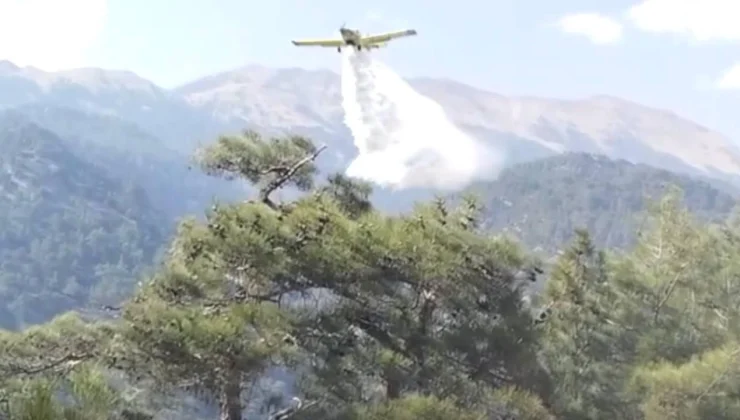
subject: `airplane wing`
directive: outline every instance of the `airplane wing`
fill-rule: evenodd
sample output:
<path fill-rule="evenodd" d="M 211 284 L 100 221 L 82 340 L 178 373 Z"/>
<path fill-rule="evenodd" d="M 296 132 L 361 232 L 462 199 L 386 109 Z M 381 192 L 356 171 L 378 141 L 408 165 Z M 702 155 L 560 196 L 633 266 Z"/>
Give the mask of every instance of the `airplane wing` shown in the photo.
<path fill-rule="evenodd" d="M 362 43 L 369 44 L 383 43 L 398 38 L 410 36 L 417 35 L 417 31 L 413 29 L 401 31 L 365 36 L 362 37 Z"/>
<path fill-rule="evenodd" d="M 335 40 L 328 39 L 323 40 L 312 40 L 292 41 L 293 44 L 297 46 L 310 46 L 331 47 L 335 47 L 344 46 L 345 44 L 344 40 L 334 39 Z"/>

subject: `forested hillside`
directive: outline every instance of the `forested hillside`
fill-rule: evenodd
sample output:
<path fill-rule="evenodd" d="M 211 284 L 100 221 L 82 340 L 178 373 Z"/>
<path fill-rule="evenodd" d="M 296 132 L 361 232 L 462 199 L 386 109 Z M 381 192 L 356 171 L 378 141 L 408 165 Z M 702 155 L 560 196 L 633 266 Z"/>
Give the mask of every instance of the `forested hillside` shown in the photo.
<path fill-rule="evenodd" d="M 572 239 L 576 228 L 586 228 L 598 247 L 619 248 L 631 247 L 635 242 L 637 231 L 644 225 L 648 201 L 662 197 L 674 186 L 683 191 L 683 205 L 703 221 L 723 221 L 736 206 L 736 197 L 729 192 L 706 181 L 647 166 L 590 154 L 570 153 L 528 163 L 516 165 L 505 170 L 496 181 L 476 184 L 463 194 L 472 193 L 479 197 L 483 206 L 482 227 L 498 232 L 505 232 L 519 239 L 527 246 L 553 252 Z"/>
<path fill-rule="evenodd" d="M 247 179 L 259 190 L 252 200 L 214 206 L 203 221 L 183 221 L 163 264 L 108 321 L 83 321 L 71 313 L 26 331 L 0 334 L 0 388 L 7 417 L 25 419 L 122 419 L 187 418 L 167 416 L 161 404 L 168 393 L 184 392 L 215 409 L 221 420 L 263 419 L 410 420 L 546 420 L 551 419 L 728 420 L 740 417 L 740 370 L 737 363 L 740 310 L 740 228 L 736 220 L 705 225 L 686 209 L 676 191 L 651 204 L 642 233 L 631 250 L 617 255 L 595 247 L 587 231 L 578 231 L 549 271 L 545 291 L 532 299 L 524 299 L 522 287 L 543 273 L 531 252 L 502 237 L 485 233 L 476 202 L 464 201 L 455 207 L 437 199 L 402 217 L 380 213 L 369 202 L 370 187 L 335 174 L 319 187 L 314 157 L 322 151 L 305 138 L 283 137 L 264 141 L 255 133 L 221 139 L 199 155 L 199 166 L 210 175 Z M 267 380 L 277 368 L 289 369 L 298 376 L 293 386 L 281 387 Z M 274 193 L 290 185 L 309 193 L 293 202 L 275 203 Z"/>
<path fill-rule="evenodd" d="M 0 419 L 47 420 L 189 420 L 219 418 L 223 420 L 661 420 L 740 419 L 738 354 L 740 329 L 740 223 L 731 217 L 740 168 L 740 154 L 729 138 L 667 112 L 604 96 L 569 101 L 505 96 L 446 80 L 416 79 L 412 86 L 437 101 L 460 128 L 506 151 L 512 165 L 496 181 L 477 184 L 447 200 L 428 201 L 400 215 L 416 197 L 431 197 L 432 191 L 381 192 L 332 172 L 344 169 L 355 152 L 342 118 L 339 75 L 330 72 L 250 66 L 208 77 L 169 91 L 129 72 L 84 68 L 53 73 L 0 61 L 0 328 L 0 370 Z M 279 136 L 268 140 L 250 132 L 212 142 L 218 133 L 237 133 L 247 127 Z M 638 164 L 570 151 L 602 153 L 677 171 L 673 173 Z M 727 181 L 702 180 L 685 176 L 701 174 Z M 204 142 L 207 147 L 193 159 L 193 151 Z M 543 254 L 551 258 L 547 268 L 540 264 Z M 310 135 L 315 142 L 284 133 Z M 531 284 L 545 287 L 533 296 Z"/>
<path fill-rule="evenodd" d="M 231 194 L 244 186 L 209 180 L 197 171 L 187 171 L 184 158 L 160 145 L 157 140 L 118 120 L 55 107 L 28 106 L 3 113 L 2 117 L 6 170 L 0 180 L 23 193 L 4 211 L 9 222 L 1 228 L 8 234 L 23 235 L 22 247 L 4 241 L 0 248 L 4 255 L 1 282 L 4 292 L 2 325 L 8 327 L 45 321 L 62 310 L 77 307 L 94 307 L 113 302 L 136 281 L 142 268 L 152 263 L 155 256 L 152 250 L 165 245 L 167 236 L 179 216 L 194 208 L 205 209 L 213 196 Z M 483 229 L 510 234 L 522 240 L 525 245 L 551 253 L 565 245 L 579 226 L 587 228 L 598 246 L 625 247 L 634 243 L 636 230 L 644 223 L 647 198 L 659 198 L 674 184 L 684 191 L 684 202 L 693 213 L 706 220 L 720 220 L 727 216 L 736 204 L 733 197 L 705 182 L 650 167 L 583 154 L 567 154 L 508 168 L 496 182 L 475 185 L 470 188 L 484 206 L 481 221 Z M 40 155 L 47 163 L 30 166 Z M 80 205 L 96 210 L 82 212 Z M 73 172 L 75 179 L 61 176 Z M 47 191 L 46 195 L 34 195 L 36 191 Z M 75 232 L 80 238 L 75 240 L 69 232 Z M 51 171 L 57 167 L 61 175 Z"/>
<path fill-rule="evenodd" d="M 116 179 L 139 186 L 144 189 L 155 207 L 173 220 L 186 214 L 199 213 L 210 203 L 213 197 L 228 197 L 238 194 L 239 188 L 204 176 L 198 171 L 188 170 L 191 156 L 166 145 L 163 140 L 142 129 L 137 125 L 115 117 L 47 104 L 29 104 L 9 110 L 54 133 L 62 139 L 72 152 L 81 158 L 100 167 Z"/>
<path fill-rule="evenodd" d="M 46 321 L 58 313 L 85 305 L 92 301 L 103 303 L 116 302 L 130 293 L 137 277 L 151 262 L 158 248 L 162 247 L 170 230 L 169 222 L 151 204 L 144 190 L 133 184 L 126 184 L 112 177 L 101 168 L 93 165 L 73 154 L 59 137 L 14 112 L 0 113 L 0 221 L 0 325 L 9 328 Z"/>

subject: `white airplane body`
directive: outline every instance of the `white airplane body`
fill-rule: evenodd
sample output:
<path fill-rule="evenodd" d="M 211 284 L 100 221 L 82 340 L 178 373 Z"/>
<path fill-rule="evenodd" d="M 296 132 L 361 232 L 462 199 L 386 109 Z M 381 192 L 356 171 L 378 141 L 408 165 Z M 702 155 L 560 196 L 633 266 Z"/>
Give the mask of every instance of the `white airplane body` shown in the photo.
<path fill-rule="evenodd" d="M 341 35 L 341 39 L 295 40 L 291 42 L 297 46 L 315 46 L 336 48 L 339 53 L 343 47 L 353 47 L 358 51 L 375 49 L 386 46 L 389 41 L 403 37 L 412 36 L 418 33 L 413 29 L 366 36 L 361 35 L 359 31 L 341 27 L 339 30 Z"/>

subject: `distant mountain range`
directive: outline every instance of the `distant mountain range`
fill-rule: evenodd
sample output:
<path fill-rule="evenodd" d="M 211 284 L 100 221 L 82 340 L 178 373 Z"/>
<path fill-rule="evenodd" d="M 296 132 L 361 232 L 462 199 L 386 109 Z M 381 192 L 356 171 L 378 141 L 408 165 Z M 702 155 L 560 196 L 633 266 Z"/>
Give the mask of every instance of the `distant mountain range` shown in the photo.
<path fill-rule="evenodd" d="M 95 69 L 82 69 L 51 73 L 0 61 L 0 274 L 0 328 L 17 328 L 46 321 L 65 310 L 82 309 L 87 316 L 100 317 L 103 305 L 115 305 L 128 296 L 164 250 L 179 218 L 188 215 L 202 216 L 214 199 L 239 200 L 249 191 L 243 183 L 218 180 L 188 168 L 193 150 L 222 134 L 251 128 L 268 133 L 303 133 L 330 147 L 318 160 L 323 172 L 343 170 L 356 153 L 349 131 L 343 124 L 339 75 L 332 72 L 250 66 L 204 78 L 168 91 L 130 72 Z M 598 246 L 624 248 L 633 244 L 648 198 L 659 198 L 670 184 L 684 189 L 686 206 L 703 220 L 724 219 L 735 208 L 740 184 L 740 152 L 727 137 L 672 114 L 613 97 L 594 97 L 576 101 L 507 97 L 448 80 L 414 79 L 409 82 L 420 92 L 438 101 L 454 122 L 474 136 L 506 150 L 509 165 L 494 182 L 476 182 L 466 190 L 479 196 L 484 208 L 481 225 L 487 230 L 513 235 L 529 248 L 551 256 L 571 238 L 574 228 L 587 227 Z M 375 205 L 386 211 L 406 210 L 413 200 L 430 197 L 434 192 L 420 190 L 395 192 L 379 190 L 373 196 Z M 171 418 L 203 418 L 206 413 L 187 415 L 176 407 Z"/>
<path fill-rule="evenodd" d="M 0 107 L 15 107 L 29 104 L 55 106 L 119 119 L 137 126 L 148 135 L 158 139 L 162 148 L 188 155 L 197 144 L 210 141 L 220 133 L 237 131 L 248 127 L 270 132 L 290 131 L 311 136 L 330 145 L 334 152 L 324 164 L 333 169 L 342 169 L 355 153 L 350 134 L 343 123 L 339 75 L 328 71 L 311 71 L 300 69 L 273 69 L 260 66 L 250 66 L 206 77 L 171 90 L 164 89 L 130 72 L 95 69 L 81 69 L 50 73 L 32 68 L 21 68 L 6 61 L 0 63 Z M 439 102 L 457 125 L 482 140 L 496 144 L 507 151 L 511 164 L 533 160 L 569 151 L 595 153 L 679 172 L 706 176 L 736 183 L 740 180 L 740 151 L 730 139 L 668 111 L 655 109 L 613 97 L 598 96 L 577 100 L 561 100 L 525 97 L 507 97 L 448 80 L 430 79 L 413 79 L 409 82 L 420 92 Z"/>
<path fill-rule="evenodd" d="M 0 61 L 0 210 L 3 222 L 0 228 L 0 326 L 14 326 L 43 321 L 57 312 L 85 305 L 112 303 L 124 296 L 167 242 L 177 219 L 187 215 L 201 216 L 214 199 L 241 199 L 248 191 L 244 183 L 220 181 L 188 168 L 193 150 L 222 134 L 252 128 L 268 133 L 305 134 L 330 147 L 318 162 L 324 172 L 343 170 L 356 152 L 341 109 L 339 76 L 333 72 L 251 66 L 207 77 L 172 90 L 163 89 L 129 72 L 87 69 L 49 73 Z M 471 185 L 487 207 L 483 224 L 491 230 L 512 233 L 529 246 L 551 252 L 567 241 L 575 227 L 591 228 L 599 246 L 630 246 L 636 218 L 645 207 L 645 195 L 656 197 L 671 183 L 685 189 L 689 207 L 706 219 L 724 218 L 734 206 L 740 177 L 740 153 L 729 139 L 673 114 L 610 97 L 595 97 L 577 101 L 506 97 L 447 80 L 411 79 L 414 88 L 440 102 L 457 125 L 479 138 L 507 150 L 510 166 L 497 181 Z M 433 191 L 377 191 L 372 198 L 382 210 L 403 211 L 413 200 L 432 196 Z M 620 162 L 593 155 L 598 153 Z"/>

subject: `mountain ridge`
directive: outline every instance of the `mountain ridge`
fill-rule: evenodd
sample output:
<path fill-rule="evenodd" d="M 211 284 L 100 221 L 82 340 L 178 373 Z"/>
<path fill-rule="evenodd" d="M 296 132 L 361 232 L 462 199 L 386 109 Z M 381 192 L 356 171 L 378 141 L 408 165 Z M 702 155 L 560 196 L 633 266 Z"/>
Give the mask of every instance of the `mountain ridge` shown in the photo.
<path fill-rule="evenodd" d="M 697 218 L 706 222 L 721 222 L 735 210 L 740 196 L 737 191 L 727 191 L 707 180 L 687 176 L 641 164 L 634 164 L 624 160 L 613 160 L 603 156 L 584 153 L 566 153 L 561 155 L 513 166 L 504 170 L 497 181 L 474 183 L 464 192 L 452 196 L 456 200 L 468 193 L 480 198 L 483 209 L 481 226 L 485 229 L 514 236 L 532 249 L 539 249 L 552 253 L 571 240 L 577 227 L 588 229 L 596 246 L 606 249 L 626 249 L 634 245 L 637 235 L 645 220 L 649 202 L 660 199 L 674 187 L 678 187 L 683 195 L 682 204 Z"/>
<path fill-rule="evenodd" d="M 253 64 L 213 74 L 170 89 L 162 88 L 132 72 L 91 68 L 46 72 L 30 67 L 21 68 L 9 62 L 1 62 L 0 67 L 0 89 L 10 93 L 0 100 L 0 107 L 15 107 L 31 103 L 45 103 L 116 116 L 133 123 L 163 140 L 167 147 L 189 155 L 198 146 L 220 134 L 250 128 L 270 133 L 292 132 L 310 136 L 328 144 L 338 155 L 331 168 L 335 170 L 347 165 L 355 150 L 350 132 L 344 124 L 341 104 L 340 75 L 330 69 L 308 70 L 295 67 L 278 69 Z M 740 149 L 729 138 L 672 111 L 646 106 L 629 100 L 606 95 L 594 95 L 579 99 L 558 99 L 527 96 L 506 96 L 448 79 L 414 78 L 408 80 L 417 91 L 439 102 L 454 123 L 473 136 L 500 149 L 508 158 L 508 165 L 569 152 L 595 153 L 688 174 L 709 176 L 740 185 Z"/>
<path fill-rule="evenodd" d="M 725 136 L 672 111 L 644 105 L 630 100 L 609 95 L 596 95 L 575 99 L 562 99 L 527 96 L 505 96 L 456 81 L 428 78 L 407 79 L 416 90 L 440 103 L 453 121 L 470 133 L 509 149 L 516 162 L 529 152 L 519 142 L 541 148 L 544 156 L 569 151 L 599 153 L 639 163 L 646 163 L 667 169 L 717 176 L 713 172 L 740 176 L 740 149 Z M 341 132 L 342 113 L 338 74 L 329 70 L 271 69 L 264 66 L 245 66 L 238 69 L 220 73 L 175 88 L 193 105 L 203 107 L 226 121 L 240 120 L 261 126 L 284 126 L 315 127 L 334 125 L 334 132 Z M 256 92 L 257 100 L 245 102 L 241 98 L 250 97 L 249 92 Z M 265 120 L 266 109 L 275 109 L 275 113 Z"/>

